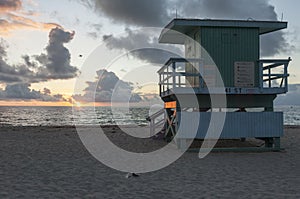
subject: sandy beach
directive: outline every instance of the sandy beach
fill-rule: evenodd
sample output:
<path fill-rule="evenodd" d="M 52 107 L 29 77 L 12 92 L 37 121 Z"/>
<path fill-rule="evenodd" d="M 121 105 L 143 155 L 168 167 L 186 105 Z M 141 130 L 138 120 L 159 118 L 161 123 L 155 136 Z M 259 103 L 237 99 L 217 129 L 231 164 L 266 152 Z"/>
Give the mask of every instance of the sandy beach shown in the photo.
<path fill-rule="evenodd" d="M 244 153 L 232 153 L 228 152 L 212 153 L 203 159 L 199 159 L 197 153 L 187 152 L 178 160 L 170 166 L 156 172 L 146 173 L 134 178 L 125 178 L 126 173 L 114 170 L 104 165 L 92 157 L 84 147 L 81 142 L 74 127 L 0 127 L 0 198 L 292 198 L 300 198 L 300 126 L 286 126 L 282 142 L 283 152 Z M 148 139 L 131 147 L 141 146 L 148 150 L 158 148 L 164 145 L 164 141 Z M 119 130 L 113 127 L 106 127 L 106 133 L 111 140 L 120 140 L 120 145 L 128 141 L 121 136 Z"/>

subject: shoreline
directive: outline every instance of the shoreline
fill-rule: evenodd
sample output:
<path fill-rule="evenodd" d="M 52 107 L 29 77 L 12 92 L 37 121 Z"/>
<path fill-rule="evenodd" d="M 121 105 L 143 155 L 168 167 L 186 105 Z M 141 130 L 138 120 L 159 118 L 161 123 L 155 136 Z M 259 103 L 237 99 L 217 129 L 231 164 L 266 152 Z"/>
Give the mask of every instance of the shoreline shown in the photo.
<path fill-rule="evenodd" d="M 84 127 L 88 127 L 86 128 L 93 127 L 91 128 L 96 127 L 108 128 L 115 127 L 136 127 L 134 126 L 141 127 L 147 127 L 147 125 L 115 125 L 110 124 L 106 125 L 50 125 L 46 125 L 42 126 L 42 125 L 37 126 L 31 125 L 33 126 L 23 126 L 5 125 L 0 125 L 0 128 L 15 127 L 25 128 L 29 127 L 30 128 L 37 127 L 41 127 L 58 128 L 69 128 Z M 300 128 L 300 125 L 292 125 L 286 124 L 288 125 L 283 125 L 284 128 Z"/>

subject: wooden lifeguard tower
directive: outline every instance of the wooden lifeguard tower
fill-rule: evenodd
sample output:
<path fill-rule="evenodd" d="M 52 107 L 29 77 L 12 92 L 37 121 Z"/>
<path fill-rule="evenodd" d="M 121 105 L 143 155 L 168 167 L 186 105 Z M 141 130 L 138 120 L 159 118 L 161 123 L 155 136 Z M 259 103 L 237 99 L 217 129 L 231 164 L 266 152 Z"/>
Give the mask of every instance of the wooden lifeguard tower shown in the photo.
<path fill-rule="evenodd" d="M 204 139 L 208 128 L 212 111 L 226 112 L 226 118 L 219 139 L 257 138 L 266 141 L 263 150 L 280 151 L 280 138 L 283 134 L 283 112 L 274 112 L 273 102 L 277 95 L 288 92 L 288 65 L 291 59 L 260 59 L 260 35 L 269 33 L 287 28 L 287 22 L 269 21 L 261 21 L 194 19 L 173 19 L 160 34 L 159 43 L 180 44 L 185 46 L 185 58 L 170 58 L 158 72 L 160 81 L 159 86 L 160 97 L 165 103 L 165 109 L 150 117 L 151 121 L 151 133 L 155 133 L 156 124 L 155 120 L 160 114 L 165 113 L 165 137 L 175 136 L 180 125 L 186 132 L 178 136 L 179 144 L 188 139 Z M 227 99 L 225 105 L 216 103 L 212 108 L 211 101 L 211 95 L 225 94 Z M 201 116 L 195 137 L 191 136 L 189 127 L 195 122 L 195 112 Z M 205 60 L 208 52 L 223 80 L 223 85 L 214 77 L 216 73 L 210 63 Z M 197 105 L 190 100 L 192 95 L 197 97 Z M 185 123 L 181 122 L 183 113 L 185 117 Z M 182 38 L 182 34 L 189 36 Z M 193 93 L 189 92 L 192 88 Z"/>

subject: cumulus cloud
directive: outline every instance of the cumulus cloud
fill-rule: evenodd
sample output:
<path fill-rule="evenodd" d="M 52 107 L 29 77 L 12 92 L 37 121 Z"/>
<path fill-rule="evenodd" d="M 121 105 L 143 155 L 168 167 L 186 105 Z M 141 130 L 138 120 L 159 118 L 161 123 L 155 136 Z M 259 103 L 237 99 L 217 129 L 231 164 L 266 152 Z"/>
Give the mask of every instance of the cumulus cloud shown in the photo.
<path fill-rule="evenodd" d="M 62 95 L 51 95 L 51 93 L 49 89 L 45 88 L 44 93 L 28 88 L 32 85 L 28 84 L 14 84 L 12 85 L 7 85 L 5 89 L 6 90 L 0 90 L 0 100 L 26 100 L 24 101 L 33 100 L 44 101 L 53 102 L 66 101 L 66 99 L 64 99 Z M 47 92 L 45 92 L 46 89 Z"/>
<path fill-rule="evenodd" d="M 71 32 L 65 31 L 60 28 L 55 28 L 50 31 L 49 36 L 49 43 L 46 48 L 46 54 L 42 54 L 38 56 L 33 57 L 43 66 L 45 66 L 38 75 L 47 77 L 51 79 L 67 79 L 77 77 L 78 69 L 70 64 L 71 56 L 69 50 L 63 44 L 68 43 L 73 39 L 75 32 Z"/>
<path fill-rule="evenodd" d="M 7 55 L 6 50 L 7 46 L 2 38 L 0 45 L 0 82 L 5 83 L 34 83 L 41 82 L 58 79 L 68 79 L 76 77 L 80 71 L 76 67 L 71 65 L 70 61 L 71 57 L 69 50 L 64 46 L 65 43 L 69 43 L 74 37 L 74 32 L 69 32 L 57 27 L 51 30 L 49 34 L 49 42 L 46 48 L 46 53 L 42 53 L 41 55 L 36 55 L 32 56 L 26 55 L 23 56 L 24 63 L 12 65 L 7 62 Z"/>
<path fill-rule="evenodd" d="M 158 42 L 158 38 L 152 36 L 159 34 L 157 31 L 151 31 L 150 28 L 148 33 L 143 30 L 136 30 L 134 31 L 128 28 L 127 27 L 125 36 L 117 37 L 113 35 L 104 35 L 103 40 L 107 47 L 111 49 L 117 49 L 126 51 L 130 51 L 130 54 L 142 60 L 146 61 L 150 63 L 161 64 L 165 63 L 170 57 L 174 57 L 183 56 L 183 50 L 173 45 L 159 44 Z"/>
<path fill-rule="evenodd" d="M 94 82 L 86 82 L 88 86 L 84 89 L 84 94 L 82 95 L 74 95 L 73 97 L 76 101 L 93 102 L 138 102 L 142 100 L 140 96 L 136 93 L 133 92 L 133 90 L 132 83 L 123 81 L 119 79 L 114 72 L 109 72 L 106 70 L 101 70 L 97 71 L 97 76 Z"/>
<path fill-rule="evenodd" d="M 38 55 L 28 56 L 30 55 L 22 55 L 23 62 L 18 64 L 10 64 L 7 57 L 7 48 L 9 47 L 3 39 L 0 39 L 0 83 L 6 85 L 5 90 L 0 90 L 0 100 L 8 100 L 12 99 L 17 100 L 21 99 L 26 100 L 53 101 L 66 101 L 61 94 L 51 95 L 51 91 L 49 89 L 45 88 L 43 92 L 32 90 L 29 88 L 31 83 L 45 82 L 46 81 L 60 79 L 68 79 L 76 77 L 80 71 L 76 67 L 71 65 L 71 55 L 68 49 L 64 45 L 72 40 L 75 33 L 67 31 L 55 24 L 49 24 L 34 22 L 29 19 L 12 14 L 6 13 L 11 21 L 10 23 L 5 20 L 0 20 L 0 33 L 4 31 L 9 31 L 13 28 L 30 26 L 33 28 L 48 28 L 53 27 L 49 34 L 49 42 L 45 49 L 45 53 Z M 12 4 L 17 1 L 11 1 L 11 5 L 6 3 L 4 7 L 4 1 L 1 1 L 0 6 L 2 8 L 0 12 L 5 12 L 20 9 L 21 4 Z M 12 26 L 12 22 L 18 25 Z"/>
<path fill-rule="evenodd" d="M 256 20 L 277 20 L 278 17 L 274 7 L 268 0 L 255 0 L 251 1 L 245 0 L 191 0 L 187 1 L 173 0 L 156 0 L 155 2 L 146 0 L 91 0 L 87 1 L 81 1 L 96 12 L 109 18 L 116 23 L 122 23 L 130 26 L 165 26 L 171 19 L 175 17 L 175 9 L 177 9 L 178 15 L 179 17 L 190 18 L 207 18 L 236 19 L 245 20 L 249 19 Z M 284 32 L 280 31 L 275 33 L 262 36 L 261 43 L 261 56 L 272 56 L 279 53 L 291 51 L 289 50 L 294 48 L 287 42 Z"/>
<path fill-rule="evenodd" d="M 6 51 L 7 45 L 3 39 L 1 39 L 0 42 L 0 82 L 8 83 L 15 82 L 22 82 L 23 77 L 25 74 L 28 75 L 32 72 L 24 65 L 17 66 L 11 65 L 8 64 L 6 59 L 7 57 L 7 53 Z"/>
<path fill-rule="evenodd" d="M 272 33 L 269 33 L 269 35 L 262 35 L 261 38 L 261 44 L 260 42 L 261 48 L 261 56 L 268 57 L 270 57 L 276 55 L 280 53 L 289 53 L 295 49 L 295 46 L 291 44 L 286 40 L 284 32 L 280 31 Z"/>

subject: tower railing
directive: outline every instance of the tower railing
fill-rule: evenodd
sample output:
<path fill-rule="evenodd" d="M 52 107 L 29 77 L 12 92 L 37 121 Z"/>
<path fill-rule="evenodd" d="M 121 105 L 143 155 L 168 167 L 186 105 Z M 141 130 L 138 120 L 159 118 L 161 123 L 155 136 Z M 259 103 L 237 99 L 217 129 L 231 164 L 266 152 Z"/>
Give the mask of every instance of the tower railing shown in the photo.
<path fill-rule="evenodd" d="M 288 90 L 288 78 L 289 76 L 288 71 L 288 67 L 290 60 L 291 62 L 291 57 L 287 59 L 267 59 L 259 60 L 260 74 L 261 78 L 260 79 L 260 87 L 265 89 L 266 88 L 279 88 L 284 89 L 285 92 L 289 91 Z"/>
<path fill-rule="evenodd" d="M 190 63 L 194 65 L 194 67 L 197 67 L 203 61 L 200 59 L 194 59 L 174 58 L 170 58 L 165 64 L 158 72 L 159 76 L 159 81 L 160 95 L 169 91 L 175 88 L 180 88 L 191 87 L 190 83 L 185 79 L 188 77 L 199 77 L 200 79 L 200 73 L 198 72 L 186 72 L 186 69 L 185 64 Z"/>
<path fill-rule="evenodd" d="M 162 68 L 158 71 L 159 77 L 159 91 L 161 97 L 174 93 L 184 93 L 192 90 L 186 88 L 193 88 L 193 92 L 201 94 L 209 94 L 207 87 L 212 82 L 204 82 L 203 78 L 201 77 L 200 73 L 204 66 L 202 59 L 194 59 L 174 58 L 170 58 Z M 266 59 L 258 60 L 259 74 L 259 86 L 251 88 L 225 87 L 226 94 L 277 94 L 286 93 L 288 90 L 288 66 L 291 58 L 286 59 Z M 210 92 L 224 92 L 224 87 L 222 91 L 216 85 L 215 87 L 210 85 Z M 195 68 L 186 72 L 186 64 L 190 64 L 194 67 L 188 67 L 190 68 Z"/>
<path fill-rule="evenodd" d="M 163 128 L 166 120 L 165 108 L 161 109 L 148 117 L 147 120 L 149 121 L 150 129 L 150 136 L 154 136 L 154 135 L 159 132 L 157 132 L 157 130 L 158 128 L 160 132 Z"/>

